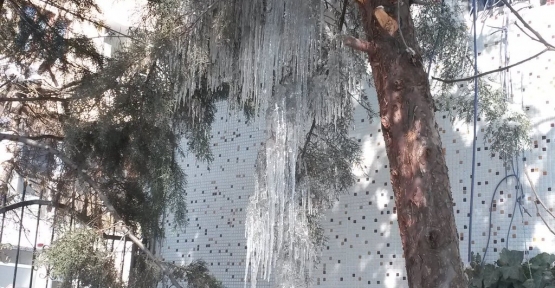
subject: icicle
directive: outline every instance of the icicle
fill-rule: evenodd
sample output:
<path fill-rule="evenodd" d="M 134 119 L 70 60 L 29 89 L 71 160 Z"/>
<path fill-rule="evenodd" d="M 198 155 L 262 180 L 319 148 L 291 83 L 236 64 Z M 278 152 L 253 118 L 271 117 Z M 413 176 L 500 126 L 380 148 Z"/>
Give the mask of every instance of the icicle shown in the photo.
<path fill-rule="evenodd" d="M 179 100 L 191 102 L 191 92 L 199 88 L 203 76 L 210 90 L 216 90 L 224 83 L 229 85 L 230 98 L 240 99 L 241 104 L 254 104 L 256 108 L 265 113 L 267 140 L 257 159 L 257 182 L 247 210 L 246 228 L 247 246 L 245 284 L 250 278 L 251 286 L 255 287 L 259 272 L 264 279 L 270 279 L 272 272 L 282 287 L 305 287 L 318 252 L 310 236 L 309 218 L 320 212 L 314 206 L 308 186 L 296 180 L 298 155 L 306 136 L 306 130 L 313 121 L 318 125 L 333 123 L 339 118 L 343 117 L 351 102 L 349 94 L 355 94 L 360 88 L 350 79 L 359 77 L 365 73 L 365 64 L 357 65 L 355 55 L 359 55 L 360 63 L 367 63 L 362 53 L 343 48 L 326 22 L 325 0 L 224 1 L 218 4 L 217 14 L 196 23 L 197 15 L 202 15 L 214 1 L 207 1 L 201 4 L 197 1 L 183 0 L 180 8 L 184 16 L 184 22 L 193 30 L 173 44 L 167 67 L 181 80 L 173 87 Z M 193 115 L 201 113 L 191 105 Z"/>

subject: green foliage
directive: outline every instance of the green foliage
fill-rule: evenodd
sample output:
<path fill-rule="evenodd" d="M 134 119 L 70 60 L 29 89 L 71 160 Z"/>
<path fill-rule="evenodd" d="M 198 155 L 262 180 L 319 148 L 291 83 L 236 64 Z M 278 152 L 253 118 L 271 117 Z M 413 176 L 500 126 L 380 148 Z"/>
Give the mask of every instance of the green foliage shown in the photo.
<path fill-rule="evenodd" d="M 133 266 L 130 272 L 129 283 L 123 283 L 119 282 L 113 259 L 114 255 L 108 252 L 106 243 L 92 229 L 80 229 L 72 231 L 67 231 L 39 256 L 40 264 L 51 267 L 50 276 L 61 280 L 63 288 L 69 288 L 79 280 L 80 287 L 101 288 L 151 288 L 164 281 L 165 277 L 159 267 L 142 254 L 136 255 Z M 175 278 L 186 283 L 188 288 L 224 288 L 221 282 L 210 274 L 207 263 L 201 260 L 196 260 L 188 265 L 180 266 L 170 264 Z"/>
<path fill-rule="evenodd" d="M 555 267 L 553 266 L 555 259 L 555 255 L 544 253 L 539 254 L 532 258 L 527 262 L 523 263 L 524 257 L 524 252 L 522 251 L 503 249 L 498 260 L 493 264 L 488 264 L 482 265 L 482 260 L 479 254 L 473 255 L 471 265 L 465 272 L 469 278 L 469 288 L 555 288 Z"/>
<path fill-rule="evenodd" d="M 146 67 L 138 64 L 137 60 L 146 57 L 138 48 L 120 53 L 106 63 L 106 67 L 91 77 L 85 77 L 76 89 L 83 96 L 91 95 L 80 100 L 72 101 L 69 105 L 69 110 L 76 111 L 81 106 L 95 105 L 98 109 L 98 115 L 92 119 L 85 118 L 80 114 L 70 115 L 64 126 L 66 154 L 82 168 L 93 171 L 100 168 L 100 173 L 95 177 L 128 224 L 139 223 L 144 235 L 149 237 L 160 232 L 159 218 L 166 207 L 174 214 L 179 224 L 184 226 L 186 205 L 184 198 L 185 174 L 178 162 L 181 149 L 181 139 L 186 134 L 174 127 L 188 120 L 177 118 L 174 113 L 175 101 L 155 64 Z M 100 98 L 96 95 L 108 95 Z"/>
<path fill-rule="evenodd" d="M 172 269 L 174 278 L 184 282 L 185 282 L 188 288 L 224 288 L 221 282 L 217 280 L 214 276 L 210 274 L 205 261 L 197 259 L 188 265 L 179 266 L 177 265 L 169 265 Z M 156 287 L 157 284 L 164 281 L 164 277 L 158 266 L 153 264 L 152 262 L 142 255 L 139 255 L 135 261 L 135 266 L 131 271 L 130 282 L 128 283 L 128 287 L 137 288 L 149 288 Z"/>
<path fill-rule="evenodd" d="M 93 13 L 99 11 L 99 7 L 91 0 L 82 1 L 74 0 L 60 0 L 48 1 L 52 6 L 63 8 L 59 18 L 51 18 L 50 12 L 43 9 L 42 5 L 28 0 L 14 0 L 8 1 L 3 5 L 4 13 L 0 13 L 0 55 L 7 56 L 13 61 L 24 67 L 34 62 L 41 61 L 50 65 L 56 65 L 60 71 L 69 72 L 89 70 L 85 67 L 77 64 L 72 59 L 82 59 L 97 67 L 102 64 L 104 58 L 96 49 L 91 39 L 70 28 L 71 21 L 64 19 L 67 15 L 75 22 L 95 21 Z M 35 11 L 25 18 L 25 10 L 29 8 Z"/>
<path fill-rule="evenodd" d="M 361 162 L 361 150 L 355 139 L 349 137 L 350 122 L 342 117 L 335 124 L 317 125 L 308 133 L 304 149 L 300 153 L 296 169 L 297 186 L 310 191 L 312 213 L 308 213 L 308 226 L 310 238 L 316 248 L 321 248 L 327 240 L 321 224 L 324 211 L 332 206 L 341 194 L 345 194 L 351 186 L 355 184 L 356 179 L 353 170 Z"/>
<path fill-rule="evenodd" d="M 426 67 L 428 67 L 430 57 L 434 57 L 431 73 L 438 78 L 452 80 L 474 74 L 472 50 L 470 46 L 468 28 L 464 20 L 457 15 L 464 15 L 460 6 L 443 5 L 439 4 L 423 5 L 415 18 L 415 29 L 421 46 Z M 530 141 L 529 131 L 530 125 L 528 117 L 514 105 L 492 77 L 481 77 L 478 81 L 479 104 L 477 117 L 485 118 L 487 124 L 484 139 L 490 148 L 493 156 L 499 155 L 505 162 L 529 147 Z M 449 113 L 452 121 L 460 119 L 468 123 L 472 123 L 474 110 L 474 81 L 468 81 L 449 83 L 438 81 L 432 81 L 431 86 L 435 99 L 437 110 Z"/>
<path fill-rule="evenodd" d="M 67 288 L 73 287 L 73 281 L 79 281 L 81 287 L 102 288 L 119 288 L 124 286 L 118 280 L 118 276 L 114 267 L 113 260 L 104 248 L 102 240 L 92 231 L 88 229 L 79 229 L 74 231 L 67 231 L 48 248 L 41 254 L 39 259 L 41 264 L 51 267 L 50 276 L 61 279 L 62 283 L 62 287 Z"/>

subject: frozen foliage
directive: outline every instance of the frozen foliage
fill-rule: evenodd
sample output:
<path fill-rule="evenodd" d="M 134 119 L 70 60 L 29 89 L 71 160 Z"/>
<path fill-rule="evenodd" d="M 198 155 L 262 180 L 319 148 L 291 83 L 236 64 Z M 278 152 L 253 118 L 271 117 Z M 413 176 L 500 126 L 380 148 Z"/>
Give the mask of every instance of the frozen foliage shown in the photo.
<path fill-rule="evenodd" d="M 365 72 L 364 56 L 350 49 L 343 49 L 342 45 L 335 36 L 337 32 L 325 24 L 326 5 L 319 0 L 303 1 L 283 0 L 279 1 L 231 1 L 224 3 L 216 1 L 201 3 L 197 1 L 182 1 L 179 7 L 187 20 L 182 26 L 187 27 L 187 36 L 173 44 L 172 51 L 168 55 L 168 62 L 175 74 L 179 75 L 183 79 L 174 88 L 179 98 L 186 103 L 192 92 L 200 88 L 205 80 L 208 90 L 215 91 L 221 89 L 224 83 L 229 85 L 229 95 L 237 95 L 241 104 L 250 103 L 264 111 L 275 92 L 275 86 L 286 80 L 298 86 L 300 100 L 297 105 L 306 112 L 311 111 L 318 123 L 326 123 L 344 115 L 348 92 L 352 93 L 358 86 L 359 77 L 351 77 Z M 357 59 L 357 66 L 353 62 L 353 58 Z M 208 13 L 212 16 L 202 18 Z"/>
<path fill-rule="evenodd" d="M 337 144 L 337 151 L 355 153 L 358 147 L 345 138 L 347 126 L 344 119 L 351 119 L 352 97 L 361 92 L 359 82 L 366 70 L 364 54 L 345 48 L 337 36 L 337 23 L 332 23 L 339 4 L 343 2 L 312 0 L 305 1 L 289 0 L 263 1 L 198 1 L 190 0 L 165 4 L 168 11 L 174 8 L 182 12 L 184 23 L 167 31 L 182 31 L 188 35 L 171 44 L 164 64 L 179 81 L 175 81 L 174 92 L 182 103 L 191 103 L 193 92 L 205 88 L 209 91 L 218 91 L 225 88 L 234 104 L 252 107 L 266 117 L 268 139 L 259 154 L 257 170 L 257 186 L 247 211 L 246 230 L 248 244 L 246 278 L 254 288 L 259 274 L 269 280 L 272 275 L 282 287 L 301 287 L 307 285 L 313 264 L 317 259 L 318 246 L 324 239 L 318 235 L 317 220 L 322 210 L 335 195 L 350 179 L 351 166 L 345 167 L 333 164 L 326 167 L 332 177 L 346 177 L 335 185 L 310 189 L 315 178 L 309 176 L 311 162 L 305 161 L 309 150 L 324 144 L 317 144 L 316 139 L 330 131 L 322 128 L 332 124 L 342 141 Z M 309 126 L 309 135 L 319 130 L 318 136 L 305 138 Z M 198 114 L 197 108 L 191 106 L 190 114 Z M 346 168 L 347 176 L 336 171 Z M 346 160 L 357 158 L 348 156 Z"/>

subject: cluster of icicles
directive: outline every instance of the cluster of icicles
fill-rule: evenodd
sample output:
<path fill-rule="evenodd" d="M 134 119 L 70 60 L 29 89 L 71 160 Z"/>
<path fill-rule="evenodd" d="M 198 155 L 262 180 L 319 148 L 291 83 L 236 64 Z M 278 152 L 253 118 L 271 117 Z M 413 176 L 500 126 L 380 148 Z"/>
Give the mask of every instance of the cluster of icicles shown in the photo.
<path fill-rule="evenodd" d="M 217 13 L 205 20 L 213 23 L 195 24 L 195 16 L 191 17 L 196 29 L 175 46 L 175 55 L 181 55 L 171 63 L 180 74 L 188 77 L 176 90 L 184 102 L 204 80 L 209 90 L 217 90 L 224 82 L 229 85 L 230 95 L 235 95 L 245 103 L 253 103 L 265 117 L 267 140 L 259 152 L 257 163 L 257 185 L 247 210 L 246 229 L 247 245 L 245 285 L 249 282 L 255 288 L 258 278 L 263 278 L 282 287 L 305 287 L 318 252 L 310 236 L 308 217 L 318 209 L 314 209 L 307 183 L 297 183 L 296 178 L 297 165 L 303 161 L 298 159 L 309 127 L 313 120 L 318 124 L 333 123 L 337 117 L 343 117 L 350 106 L 349 92 L 358 91 L 360 75 L 352 63 L 352 51 L 343 47 L 326 21 L 325 0 L 275 0 L 271 1 L 249 0 L 231 1 L 207 1 L 205 9 L 219 4 Z M 198 1 L 184 0 L 183 9 L 198 9 L 197 15 L 203 15 L 202 9 L 198 8 Z"/>

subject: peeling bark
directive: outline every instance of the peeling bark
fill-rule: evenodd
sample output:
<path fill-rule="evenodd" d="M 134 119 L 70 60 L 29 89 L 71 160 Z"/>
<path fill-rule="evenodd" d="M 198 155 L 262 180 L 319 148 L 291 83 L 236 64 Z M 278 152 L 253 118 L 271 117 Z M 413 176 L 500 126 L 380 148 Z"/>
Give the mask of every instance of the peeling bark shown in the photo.
<path fill-rule="evenodd" d="M 453 204 L 447 166 L 444 158 L 440 136 L 434 117 L 434 106 L 427 75 L 423 67 L 410 13 L 409 2 L 405 0 L 401 3 L 384 0 L 358 0 L 368 38 L 367 50 L 379 101 L 381 123 L 390 165 L 390 171 L 406 265 L 409 286 L 430 288 L 439 287 L 467 287 L 459 250 L 459 243 L 453 210 Z"/>

